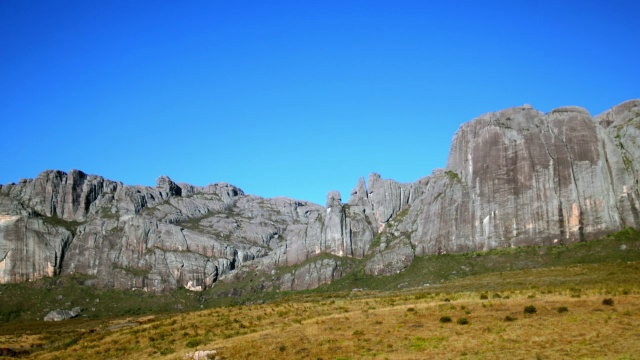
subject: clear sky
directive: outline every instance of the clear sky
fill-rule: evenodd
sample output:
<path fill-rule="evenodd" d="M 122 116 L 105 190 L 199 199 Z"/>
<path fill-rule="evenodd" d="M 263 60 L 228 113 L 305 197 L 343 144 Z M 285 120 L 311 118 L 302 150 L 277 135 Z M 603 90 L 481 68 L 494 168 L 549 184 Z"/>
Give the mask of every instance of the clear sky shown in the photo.
<path fill-rule="evenodd" d="M 33 177 L 45 169 L 80 170 L 129 184 L 154 185 L 158 175 L 169 175 L 174 181 L 202 185 L 217 182 L 230 182 L 248 193 L 266 197 L 285 196 L 324 204 L 327 191 L 340 190 L 345 203 L 360 176 L 375 172 L 401 182 L 412 182 L 445 165 L 452 137 L 460 125 L 484 113 L 527 103 L 544 112 L 566 105 L 581 105 L 595 115 L 625 100 L 640 97 L 640 6 L 637 1 L 401 1 L 276 1 L 127 1 L 0 0 L 0 185 Z"/>

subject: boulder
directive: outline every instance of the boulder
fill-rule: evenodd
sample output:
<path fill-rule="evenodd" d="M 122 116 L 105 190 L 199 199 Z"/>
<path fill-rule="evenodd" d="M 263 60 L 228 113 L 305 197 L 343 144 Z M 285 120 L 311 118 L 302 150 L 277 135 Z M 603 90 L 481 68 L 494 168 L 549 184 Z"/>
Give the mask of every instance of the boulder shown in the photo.
<path fill-rule="evenodd" d="M 45 316 L 44 321 L 61 321 L 71 319 L 77 317 L 81 313 L 82 309 L 79 307 L 75 307 L 71 310 L 54 310 L 50 312 Z"/>

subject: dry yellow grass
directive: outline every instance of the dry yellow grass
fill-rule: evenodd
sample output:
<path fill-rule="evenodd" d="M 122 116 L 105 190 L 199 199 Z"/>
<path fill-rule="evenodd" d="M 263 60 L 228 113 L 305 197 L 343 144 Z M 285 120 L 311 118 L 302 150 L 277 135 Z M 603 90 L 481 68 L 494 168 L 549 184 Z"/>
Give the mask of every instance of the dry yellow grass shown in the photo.
<path fill-rule="evenodd" d="M 98 329 L 92 333 L 85 330 L 78 341 L 65 349 L 35 353 L 31 357 L 45 359 L 91 358 L 155 358 L 182 359 L 185 354 L 196 349 L 217 350 L 220 359 L 360 359 L 364 358 L 413 359 L 437 358 L 442 359 L 578 359 L 635 359 L 640 353 L 640 296 L 635 294 L 614 296 L 614 306 L 602 305 L 603 295 L 589 294 L 577 297 L 566 294 L 511 295 L 508 299 L 500 298 L 481 300 L 476 293 L 454 294 L 459 299 L 446 302 L 439 296 L 425 298 L 405 295 L 379 297 L 372 295 L 363 299 L 342 299 L 222 308 L 181 315 L 161 320 L 145 319 L 146 323 L 131 327 L 121 327 L 114 330 Z M 533 304 L 538 311 L 532 315 L 524 315 L 523 308 Z M 465 317 L 470 322 L 466 325 L 458 325 L 455 320 Z M 452 317 L 452 323 L 439 322 L 442 316 Z M 558 313 L 557 308 L 568 307 L 568 312 Z M 506 315 L 517 320 L 505 321 Z M 132 319 L 120 323 L 131 324 Z"/>
<path fill-rule="evenodd" d="M 206 346 L 218 350 L 222 358 L 237 359 L 366 358 L 415 359 L 435 358 L 439 359 L 456 358 L 482 359 L 527 358 L 538 357 L 548 359 L 563 358 L 632 358 L 640 353 L 640 298 L 636 296 L 618 297 L 615 308 L 601 306 L 602 297 L 592 296 L 576 299 L 563 296 L 543 296 L 535 299 L 523 298 L 492 301 L 459 300 L 448 303 L 425 301 L 368 310 L 365 303 L 354 302 L 346 306 L 351 310 L 342 314 L 308 319 L 301 324 L 278 327 L 250 335 L 212 342 Z M 524 315 L 523 308 L 532 304 L 539 310 L 535 315 Z M 453 323 L 440 323 L 439 318 L 446 315 L 452 317 Z M 461 317 L 469 319 L 469 325 L 459 325 L 454 322 Z M 560 314 L 556 309 L 561 306 L 569 307 L 569 312 Z M 503 321 L 507 315 L 518 319 L 510 322 Z"/>
<path fill-rule="evenodd" d="M 175 315 L 104 320 L 74 320 L 64 323 L 48 325 L 41 333 L 34 333 L 29 326 L 16 326 L 13 334 L 0 337 L 0 349 L 29 349 L 33 359 L 119 359 L 138 358 L 183 359 L 186 354 L 195 350 L 216 350 L 220 359 L 556 359 L 639 359 L 640 350 L 640 277 L 636 266 L 611 266 L 594 265 L 559 269 L 531 270 L 475 277 L 428 288 L 393 293 L 367 292 L 304 295 L 267 304 L 225 307 Z M 492 282 L 501 281 L 508 285 L 490 292 L 465 291 L 465 289 L 496 288 Z M 536 309 L 536 314 L 525 314 L 523 309 L 532 304 Z M 613 298 L 613 306 L 603 305 L 605 298 Z M 444 316 L 451 317 L 451 323 L 440 322 Z M 457 324 L 460 318 L 467 318 L 468 324 Z M 560 307 L 567 307 L 567 312 L 557 312 Z M 561 284 L 552 279 L 564 277 Z"/>

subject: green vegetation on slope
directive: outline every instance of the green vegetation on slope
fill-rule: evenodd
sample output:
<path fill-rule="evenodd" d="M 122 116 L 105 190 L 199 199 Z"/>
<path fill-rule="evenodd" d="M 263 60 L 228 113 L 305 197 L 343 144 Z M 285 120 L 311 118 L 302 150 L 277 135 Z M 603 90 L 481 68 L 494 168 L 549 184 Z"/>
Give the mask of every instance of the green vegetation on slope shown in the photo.
<path fill-rule="evenodd" d="M 132 291 L 108 289 L 100 289 L 84 284 L 91 283 L 92 278 L 84 275 L 45 278 L 34 282 L 13 284 L 5 284 L 0 286 L 0 323 L 20 321 L 42 321 L 49 311 L 57 309 L 65 309 L 69 310 L 73 307 L 83 307 L 81 317 L 85 319 L 111 318 L 135 315 L 173 313 L 181 311 L 198 309 L 200 293 L 195 293 L 184 289 L 161 295 L 152 294 L 141 291 Z"/>

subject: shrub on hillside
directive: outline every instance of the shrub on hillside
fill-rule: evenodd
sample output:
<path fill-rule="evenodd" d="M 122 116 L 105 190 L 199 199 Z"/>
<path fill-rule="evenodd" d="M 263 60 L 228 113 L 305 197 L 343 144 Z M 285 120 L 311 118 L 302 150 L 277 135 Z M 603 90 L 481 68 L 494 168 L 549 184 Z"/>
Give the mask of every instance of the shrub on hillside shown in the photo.
<path fill-rule="evenodd" d="M 201 344 L 201 342 L 199 339 L 195 338 L 189 338 L 186 343 L 185 346 L 189 348 L 195 348 Z"/>
<path fill-rule="evenodd" d="M 537 311 L 536 307 L 532 305 L 529 305 L 524 307 L 524 313 L 527 314 L 535 314 Z"/>

